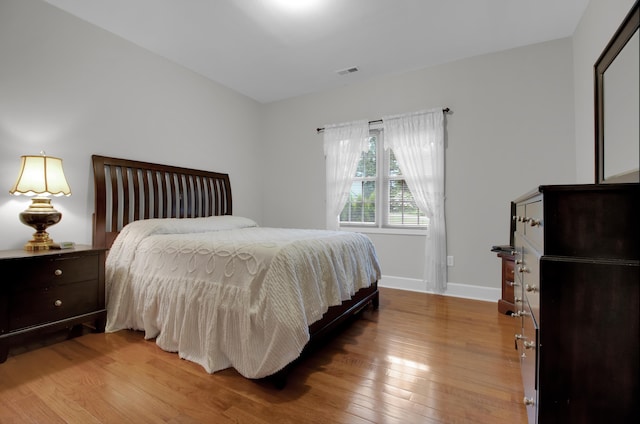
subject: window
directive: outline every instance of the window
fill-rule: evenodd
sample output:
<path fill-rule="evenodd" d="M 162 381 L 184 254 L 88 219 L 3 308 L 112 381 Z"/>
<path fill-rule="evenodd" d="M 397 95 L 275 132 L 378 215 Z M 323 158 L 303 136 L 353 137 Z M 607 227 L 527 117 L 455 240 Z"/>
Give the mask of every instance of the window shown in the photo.
<path fill-rule="evenodd" d="M 370 130 L 369 150 L 362 153 L 352 184 L 349 198 L 340 216 L 340 226 L 357 226 L 411 228 L 426 228 L 428 220 L 423 212 L 418 208 L 402 174 L 400 167 L 391 149 L 384 149 L 383 130 Z"/>

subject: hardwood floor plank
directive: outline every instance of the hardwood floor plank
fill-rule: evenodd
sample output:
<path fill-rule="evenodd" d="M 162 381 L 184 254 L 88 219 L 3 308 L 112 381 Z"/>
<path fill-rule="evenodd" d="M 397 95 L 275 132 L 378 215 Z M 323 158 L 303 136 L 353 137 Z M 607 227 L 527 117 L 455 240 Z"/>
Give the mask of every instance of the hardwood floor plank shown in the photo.
<path fill-rule="evenodd" d="M 251 413 L 241 408 L 234 406 L 232 406 L 224 412 L 224 416 L 229 418 L 229 422 L 243 423 L 250 424 L 270 424 L 270 422 L 262 419 Z"/>
<path fill-rule="evenodd" d="M 298 360 L 291 370 L 286 388 L 278 391 L 270 382 L 249 380 L 230 369 L 209 375 L 201 366 L 179 358 L 177 354 L 162 351 L 139 331 L 122 331 L 111 334 L 87 334 L 31 350 L 17 349 L 0 368 L 0 423 L 8 422 L 193 423 L 301 424 L 332 423 L 355 424 L 406 423 L 526 423 L 519 360 L 513 344 L 515 320 L 498 313 L 496 304 L 485 302 L 382 288 L 379 311 L 365 310 L 360 317 L 339 330 L 326 344 Z"/>
<path fill-rule="evenodd" d="M 69 422 L 61 418 L 54 410 L 52 410 L 46 402 L 35 395 L 24 398 L 19 401 L 8 404 L 4 404 L 0 416 L 0 422 L 5 423 L 47 423 L 56 424 Z"/>
<path fill-rule="evenodd" d="M 18 402 L 15 403 L 8 401 L 0 397 L 0 410 L 1 412 L 0 423 L 16 423 L 25 421 L 26 417 L 22 416 L 20 412 L 22 408 L 17 405 Z M 62 422 L 60 419 L 58 422 Z"/>

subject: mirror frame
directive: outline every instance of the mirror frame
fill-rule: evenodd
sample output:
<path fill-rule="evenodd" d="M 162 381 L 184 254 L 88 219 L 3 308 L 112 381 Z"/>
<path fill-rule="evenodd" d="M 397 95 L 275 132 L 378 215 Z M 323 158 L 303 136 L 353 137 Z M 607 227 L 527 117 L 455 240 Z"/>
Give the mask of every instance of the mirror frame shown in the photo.
<path fill-rule="evenodd" d="M 638 182 L 638 171 L 633 171 L 618 178 L 605 180 L 604 173 L 604 89 L 603 85 L 604 81 L 604 73 L 628 42 L 635 34 L 638 31 L 640 18 L 639 9 L 640 0 L 637 0 L 634 4 L 618 29 L 594 65 L 594 80 L 595 88 L 594 92 L 595 120 L 595 184 L 614 182 Z"/>

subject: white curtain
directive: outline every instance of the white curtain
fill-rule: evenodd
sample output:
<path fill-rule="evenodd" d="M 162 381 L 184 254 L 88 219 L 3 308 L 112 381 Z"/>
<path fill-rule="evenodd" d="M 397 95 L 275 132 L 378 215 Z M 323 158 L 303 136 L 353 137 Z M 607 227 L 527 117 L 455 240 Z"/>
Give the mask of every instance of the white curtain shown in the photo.
<path fill-rule="evenodd" d="M 383 117 L 383 123 L 385 135 L 385 146 L 392 149 L 408 186 L 415 199 L 417 206 L 427 215 L 429 222 L 425 248 L 425 261 L 424 278 L 427 289 L 440 293 L 445 292 L 447 281 L 446 254 L 446 235 L 444 205 L 445 200 L 444 185 L 444 114 L 441 108 L 403 115 Z"/>
<path fill-rule="evenodd" d="M 353 178 L 362 152 L 368 148 L 369 126 L 368 121 L 363 120 L 343 124 L 327 125 L 324 130 L 324 150 L 326 158 L 326 225 L 328 230 L 337 230 L 339 226 L 339 216 L 348 199 Z"/>

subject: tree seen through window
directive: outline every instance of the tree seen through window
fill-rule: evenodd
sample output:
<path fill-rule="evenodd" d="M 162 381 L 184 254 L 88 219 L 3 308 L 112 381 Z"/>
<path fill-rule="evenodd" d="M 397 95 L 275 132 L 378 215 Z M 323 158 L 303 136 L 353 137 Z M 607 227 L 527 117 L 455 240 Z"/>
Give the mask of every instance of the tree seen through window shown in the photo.
<path fill-rule="evenodd" d="M 340 216 L 340 224 L 353 225 L 360 225 L 404 227 L 423 227 L 427 225 L 427 219 L 423 212 L 419 210 L 402 174 L 400 167 L 392 151 L 385 155 L 383 149 L 381 131 L 374 131 L 369 140 L 369 149 L 362 153 L 352 184 L 348 200 Z M 379 195 L 383 200 L 382 204 L 375 203 Z M 385 216 L 383 225 L 379 221 L 378 216 Z M 384 182 L 379 184 L 379 175 L 381 175 Z M 379 166 L 383 171 L 379 172 Z"/>

